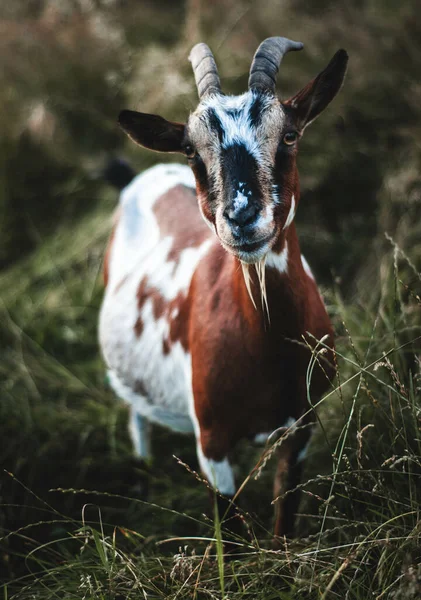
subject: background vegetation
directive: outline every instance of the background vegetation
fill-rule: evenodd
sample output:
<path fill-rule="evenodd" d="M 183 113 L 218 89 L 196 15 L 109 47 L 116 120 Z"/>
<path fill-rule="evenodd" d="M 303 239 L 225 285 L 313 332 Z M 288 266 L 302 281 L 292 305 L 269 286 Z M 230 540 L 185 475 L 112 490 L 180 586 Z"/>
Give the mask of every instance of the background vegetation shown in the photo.
<path fill-rule="evenodd" d="M 0 341 L 0 465 L 0 570 L 5 598 L 278 598 L 415 599 L 421 597 L 420 514 L 421 372 L 420 367 L 421 159 L 421 27 L 416 0 L 352 0 L 171 1 L 123 0 L 0 0 Z M 224 566 L 213 557 L 219 546 L 207 541 L 222 534 L 208 516 L 208 491 L 173 455 L 196 470 L 193 440 L 156 429 L 153 464 L 146 466 L 133 459 L 126 429 L 127 412 L 108 389 L 96 339 L 97 315 L 102 296 L 101 261 L 117 197 L 98 176 L 110 156 L 127 156 L 139 171 L 163 158 L 128 144 L 115 123 L 120 108 L 141 109 L 182 121 L 196 103 L 196 90 L 187 57 L 192 44 L 205 39 L 216 55 L 225 92 L 237 93 L 245 90 L 251 58 L 262 38 L 280 34 L 305 42 L 305 50 L 284 59 L 277 88 L 285 99 L 320 71 L 339 47 L 347 48 L 351 58 L 345 87 L 327 112 L 305 133 L 299 159 L 303 195 L 298 218 L 302 247 L 321 284 L 337 332 L 339 374 L 337 383 L 320 406 L 321 425 L 312 443 L 305 477 L 300 536 L 275 553 L 271 548 L 270 459 L 256 481 L 252 474 L 241 497 L 246 527 L 238 558 Z M 244 480 L 262 452 L 244 445 L 237 452 L 238 480 Z M 146 487 L 150 490 L 149 503 L 143 503 Z"/>

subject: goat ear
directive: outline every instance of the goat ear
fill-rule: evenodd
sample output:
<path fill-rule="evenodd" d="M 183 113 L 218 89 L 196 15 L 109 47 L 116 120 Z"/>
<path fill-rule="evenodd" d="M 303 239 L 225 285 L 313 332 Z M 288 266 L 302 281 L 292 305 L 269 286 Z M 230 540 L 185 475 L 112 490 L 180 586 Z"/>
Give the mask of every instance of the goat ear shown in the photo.
<path fill-rule="evenodd" d="M 295 95 L 283 103 L 294 110 L 298 123 L 298 129 L 302 131 L 309 124 L 323 111 L 334 98 L 341 88 L 345 76 L 348 60 L 348 55 L 346 51 L 342 49 L 337 51 L 325 69 L 314 79 Z"/>
<path fill-rule="evenodd" d="M 180 123 L 170 122 L 159 116 L 127 110 L 123 110 L 119 115 L 118 122 L 122 128 L 134 142 L 152 150 L 163 152 L 182 152 L 181 146 L 184 135 L 185 126 Z"/>

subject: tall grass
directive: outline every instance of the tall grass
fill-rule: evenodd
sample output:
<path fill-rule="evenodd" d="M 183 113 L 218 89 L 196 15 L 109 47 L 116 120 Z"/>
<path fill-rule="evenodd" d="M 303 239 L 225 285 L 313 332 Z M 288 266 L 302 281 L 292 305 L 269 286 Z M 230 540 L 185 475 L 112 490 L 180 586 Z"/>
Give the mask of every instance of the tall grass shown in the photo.
<path fill-rule="evenodd" d="M 39 284 L 31 286 L 32 302 L 21 303 L 8 297 L 2 327 L 10 342 L 2 364 L 1 459 L 8 472 L 2 475 L 0 553 L 4 578 L 4 598 L 248 598 L 259 599 L 278 598 L 415 599 L 421 596 L 421 560 L 421 443 L 420 292 L 410 260 L 394 245 L 382 264 L 382 285 L 368 301 L 345 302 L 335 288 L 324 293 L 336 325 L 338 374 L 332 389 L 315 407 L 320 423 L 312 441 L 301 488 L 304 496 L 297 539 L 285 540 L 278 551 L 271 548 L 271 449 L 260 450 L 240 447 L 240 514 L 245 524 L 243 541 L 236 539 L 238 553 L 228 561 L 222 561 L 223 542 L 231 539 L 219 517 L 213 523 L 208 510 L 208 489 L 197 477 L 193 444 L 186 438 L 156 431 L 154 463 L 149 469 L 132 459 L 126 432 L 126 412 L 106 387 L 96 349 L 95 316 L 101 294 L 99 282 L 85 297 L 85 277 L 75 277 L 79 265 L 72 256 L 46 270 L 45 264 L 30 266 Z M 88 259 L 81 271 L 97 268 Z M 143 499 L 147 485 L 152 493 L 148 502 Z M 323 340 L 317 350 L 323 356 Z M 174 462 L 173 453 L 183 459 Z"/>

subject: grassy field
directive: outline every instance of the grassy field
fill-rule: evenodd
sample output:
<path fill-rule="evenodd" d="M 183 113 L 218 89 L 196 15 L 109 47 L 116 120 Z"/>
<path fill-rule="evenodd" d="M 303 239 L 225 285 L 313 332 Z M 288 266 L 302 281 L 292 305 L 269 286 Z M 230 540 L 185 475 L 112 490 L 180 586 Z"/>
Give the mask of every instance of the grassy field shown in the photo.
<path fill-rule="evenodd" d="M 237 557 L 224 565 L 218 559 L 218 540 L 227 535 L 211 520 L 206 487 L 191 470 L 197 469 L 193 440 L 156 429 L 153 442 L 154 463 L 145 466 L 132 457 L 126 429 L 127 413 L 108 388 L 96 341 L 97 310 L 102 296 L 101 255 L 109 225 L 109 213 L 116 198 L 105 194 L 103 205 L 73 226 L 55 233 L 39 252 L 2 276 L 2 333 L 8 342 L 1 366 L 2 384 L 0 459 L 6 470 L 2 475 L 0 556 L 5 598 L 332 598 L 347 594 L 346 598 L 419 598 L 420 589 L 420 506 L 421 448 L 419 279 L 407 258 L 392 243 L 383 260 L 381 293 L 369 304 L 345 302 L 334 287 L 323 290 L 337 330 L 338 381 L 318 407 L 320 423 L 311 446 L 304 479 L 299 536 L 276 552 L 271 547 L 271 462 L 258 448 L 239 447 L 236 458 L 239 482 L 248 479 L 239 501 L 246 526 Z"/>
<path fill-rule="evenodd" d="M 147 0 L 72 1 L 0 2 L 1 56 L 0 129 L 0 351 L 0 596 L 6 600 L 97 599 L 330 600 L 418 600 L 421 596 L 421 218 L 421 89 L 419 83 L 421 48 L 417 1 L 397 4 L 386 0 L 312 3 L 306 0 L 266 1 L 164 2 L 160 10 Z M 147 465 L 134 458 L 127 433 L 127 411 L 109 389 L 97 342 L 97 318 L 103 292 L 101 264 L 117 196 L 96 177 L 107 156 L 124 153 L 140 170 L 161 158 L 126 145 L 114 122 L 120 108 L 150 110 L 181 121 L 197 100 L 187 54 L 193 43 L 205 39 L 215 51 L 225 90 L 235 93 L 245 89 L 250 59 L 262 38 L 276 33 L 305 41 L 306 51 L 286 61 L 279 78 L 284 98 L 304 84 L 324 66 L 337 48 L 345 47 L 351 56 L 348 77 L 340 96 L 306 135 L 301 148 L 302 200 L 297 219 L 303 249 L 317 276 L 336 331 L 338 378 L 317 409 L 319 420 L 306 463 L 297 536 L 275 551 L 272 545 L 271 450 L 241 444 L 234 456 L 237 483 L 245 482 L 238 501 L 245 529 L 233 559 L 222 561 L 222 541 L 230 535 L 211 516 L 208 488 L 198 475 L 193 439 L 155 428 L 152 463 Z"/>

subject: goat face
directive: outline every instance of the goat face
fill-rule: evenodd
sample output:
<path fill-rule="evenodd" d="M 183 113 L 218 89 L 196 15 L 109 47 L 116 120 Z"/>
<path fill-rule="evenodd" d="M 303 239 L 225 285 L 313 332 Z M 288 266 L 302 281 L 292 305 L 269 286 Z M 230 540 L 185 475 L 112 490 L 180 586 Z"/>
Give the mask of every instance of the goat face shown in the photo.
<path fill-rule="evenodd" d="M 299 93 L 284 103 L 275 94 L 275 75 L 283 55 L 290 50 L 299 50 L 303 45 L 283 38 L 269 38 L 259 46 L 250 69 L 249 91 L 239 96 L 226 96 L 221 93 L 215 62 L 209 48 L 204 44 L 198 44 L 193 50 L 191 56 L 200 98 L 200 103 L 185 125 L 169 122 L 157 116 L 123 110 L 119 118 L 119 123 L 134 141 L 153 150 L 185 153 L 195 176 L 200 209 L 205 220 L 218 236 L 224 248 L 235 255 L 244 263 L 255 263 L 264 258 L 271 248 L 275 247 L 294 216 L 299 183 L 296 163 L 297 143 L 305 127 L 318 116 L 340 89 L 346 71 L 347 55 L 343 50 L 338 51 L 327 67 Z"/>
<path fill-rule="evenodd" d="M 282 231 L 288 212 L 284 209 L 291 204 L 291 179 L 295 173 L 295 148 L 284 145 L 283 140 L 289 126 L 285 111 L 277 98 L 257 91 L 250 91 L 243 95 L 236 97 L 213 95 L 200 103 L 196 111 L 190 116 L 186 129 L 186 142 L 189 152 L 189 161 L 196 178 L 199 203 L 204 218 L 215 231 L 225 249 L 235 254 L 244 262 L 251 263 L 262 259 L 276 241 L 278 233 Z M 282 174 L 286 175 L 289 180 L 283 185 Z M 281 164 L 282 171 L 276 168 Z"/>

